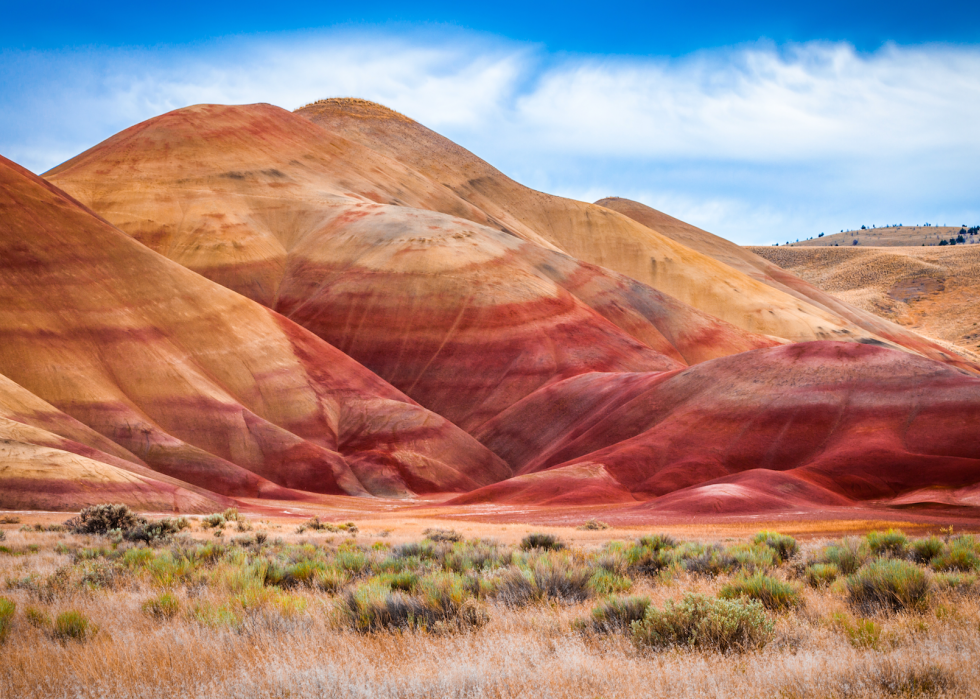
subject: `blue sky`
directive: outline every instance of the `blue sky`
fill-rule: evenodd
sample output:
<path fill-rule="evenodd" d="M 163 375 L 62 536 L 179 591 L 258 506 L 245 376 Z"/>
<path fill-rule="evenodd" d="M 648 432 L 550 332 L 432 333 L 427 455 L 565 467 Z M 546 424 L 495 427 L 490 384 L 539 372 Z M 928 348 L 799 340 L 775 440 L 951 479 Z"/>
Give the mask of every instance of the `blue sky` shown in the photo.
<path fill-rule="evenodd" d="M 864 225 L 928 222 L 953 225 L 980 224 L 980 3 L 821 3 L 801 8 L 788 3 L 521 3 L 507 1 L 483 4 L 357 3 L 177 3 L 142 7 L 129 3 L 55 3 L 5 9 L 0 37 L 0 153 L 40 173 L 127 126 L 168 110 L 200 102 L 269 102 L 290 109 L 326 96 L 361 96 L 387 104 L 452 138 L 527 185 L 587 201 L 614 194 L 637 199 L 741 243 L 766 244 Z"/>

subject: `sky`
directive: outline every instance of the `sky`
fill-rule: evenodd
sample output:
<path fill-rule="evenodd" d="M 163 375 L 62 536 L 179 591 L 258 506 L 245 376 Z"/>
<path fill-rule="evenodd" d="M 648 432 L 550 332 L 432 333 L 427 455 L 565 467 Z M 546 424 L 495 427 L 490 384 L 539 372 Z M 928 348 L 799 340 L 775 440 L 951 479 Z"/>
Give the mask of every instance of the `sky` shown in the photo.
<path fill-rule="evenodd" d="M 290 110 L 326 96 L 357 96 L 381 102 L 442 133 L 529 187 L 586 201 L 614 195 L 635 199 L 742 244 L 774 244 L 867 225 L 908 224 L 977 225 L 980 214 L 980 3 L 841 2 L 803 3 L 516 3 L 346 3 L 173 2 L 163 5 L 106 2 L 82 4 L 57 1 L 5 8 L 0 28 L 0 153 L 39 174 L 140 120 L 191 104 L 268 102 Z"/>

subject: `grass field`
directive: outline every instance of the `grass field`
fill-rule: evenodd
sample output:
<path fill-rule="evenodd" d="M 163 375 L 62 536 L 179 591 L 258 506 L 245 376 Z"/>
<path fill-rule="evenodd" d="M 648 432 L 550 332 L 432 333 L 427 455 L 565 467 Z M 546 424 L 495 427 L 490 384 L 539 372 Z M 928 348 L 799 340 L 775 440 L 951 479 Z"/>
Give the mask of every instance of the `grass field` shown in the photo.
<path fill-rule="evenodd" d="M 518 525 L 482 528 L 502 537 L 476 539 L 475 525 L 419 531 L 412 526 L 383 529 L 339 523 L 257 520 L 230 513 L 155 537 L 144 527 L 90 535 L 58 530 L 58 524 L 7 521 L 0 547 L 0 697 L 758 697 L 980 696 L 980 590 L 977 583 L 980 543 L 974 535 L 907 536 L 893 530 L 831 539 L 729 533 L 699 540 L 601 528 L 533 531 Z"/>

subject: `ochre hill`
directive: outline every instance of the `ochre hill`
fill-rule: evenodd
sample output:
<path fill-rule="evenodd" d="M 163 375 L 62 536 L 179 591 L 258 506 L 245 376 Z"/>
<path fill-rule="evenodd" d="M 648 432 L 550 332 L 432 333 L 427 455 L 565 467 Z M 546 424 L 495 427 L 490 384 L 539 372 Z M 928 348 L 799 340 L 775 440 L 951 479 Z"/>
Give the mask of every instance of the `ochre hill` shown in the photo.
<path fill-rule="evenodd" d="M 50 184 L 0 158 L 0 371 L 13 383 L 78 423 L 9 399 L 6 416 L 111 455 L 108 465 L 144 476 L 141 466 L 224 496 L 303 498 L 302 491 L 359 495 L 465 491 L 509 475 L 506 464 L 445 419 L 422 408 L 343 353 L 283 317 L 180 266 L 131 239 Z M 93 438 L 92 430 L 119 446 L 125 452 Z M 101 456 L 75 451 L 86 458 L 98 460 Z M 66 493 L 64 507 L 77 505 Z"/>
<path fill-rule="evenodd" d="M 415 170 L 482 211 L 500 228 L 530 241 L 544 239 L 575 258 L 614 270 L 669 294 L 686 303 L 751 332 L 767 334 L 793 341 L 824 339 L 878 341 L 902 347 L 968 368 L 969 364 L 940 347 L 901 328 L 890 328 L 894 337 L 881 337 L 867 327 L 875 324 L 851 308 L 844 312 L 845 305 L 830 298 L 832 308 L 810 302 L 808 294 L 792 293 L 759 280 L 757 273 L 751 274 L 716 259 L 711 253 L 679 243 L 661 232 L 610 209 L 540 193 L 518 184 L 473 154 L 423 126 L 387 108 L 363 100 L 335 99 L 319 101 L 296 111 L 333 133 L 368 147 Z M 877 320 L 878 327 L 889 325 Z"/>
<path fill-rule="evenodd" d="M 757 511 L 772 510 L 782 491 L 783 509 L 814 509 L 863 501 L 886 501 L 929 488 L 935 497 L 955 501 L 956 491 L 974 492 L 980 483 L 980 442 L 975 435 L 980 419 L 980 379 L 937 362 L 894 350 L 854 343 L 812 342 L 748 352 L 668 373 L 637 375 L 598 375 L 577 377 L 534 393 L 485 428 L 480 439 L 510 460 L 523 475 L 454 499 L 458 505 L 481 502 L 556 504 L 653 500 L 649 507 L 695 512 L 702 495 L 712 494 L 715 510 Z M 570 413 L 554 407 L 563 404 L 573 406 Z M 561 423 L 554 429 L 540 429 L 554 421 Z M 543 415 L 540 425 L 531 415 Z"/>
<path fill-rule="evenodd" d="M 400 164 L 335 135 L 292 113 L 266 105 L 239 107 L 201 106 L 169 113 L 121 133 L 51 172 L 46 176 L 138 240 L 198 272 L 266 304 L 317 334 L 432 410 L 470 431 L 546 383 L 587 372 L 663 371 L 716 357 L 781 343 L 778 339 L 749 333 L 624 276 L 576 260 L 552 248 L 473 221 L 437 211 L 465 209 L 463 201 Z"/>
<path fill-rule="evenodd" d="M 893 226 L 850 230 L 787 243 L 790 247 L 878 247 L 939 246 L 942 241 L 956 240 L 962 232 L 963 240 L 960 244 L 975 245 L 980 244 L 980 231 L 976 225 L 949 226 L 931 226 Z"/>
<path fill-rule="evenodd" d="M 791 268 L 778 264 L 766 250 L 780 251 L 786 248 L 743 248 L 725 239 L 637 202 L 621 198 L 606 198 L 595 203 L 615 210 L 691 248 L 711 257 L 768 285 L 851 322 L 862 329 L 893 344 L 974 372 L 980 372 L 980 366 L 973 355 L 964 355 L 959 348 L 934 342 L 934 333 L 918 334 L 917 329 L 894 323 L 895 317 L 880 314 L 863 303 L 854 303 L 850 298 L 830 293 L 831 288 L 805 274 L 796 277 Z"/>
<path fill-rule="evenodd" d="M 879 315 L 925 336 L 933 337 L 980 363 L 980 245 L 958 245 L 938 247 L 841 247 L 837 248 L 755 247 L 751 251 L 832 294 L 852 306 Z"/>

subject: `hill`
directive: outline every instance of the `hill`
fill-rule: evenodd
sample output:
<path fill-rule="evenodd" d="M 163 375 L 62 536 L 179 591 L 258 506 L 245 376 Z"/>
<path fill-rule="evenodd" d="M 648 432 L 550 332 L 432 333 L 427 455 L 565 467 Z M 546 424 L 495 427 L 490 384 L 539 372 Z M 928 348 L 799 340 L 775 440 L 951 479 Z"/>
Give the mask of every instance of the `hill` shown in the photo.
<path fill-rule="evenodd" d="M 957 245 L 940 247 L 856 247 L 836 248 L 756 247 L 749 250 L 818 286 L 851 305 L 880 315 L 919 333 L 946 343 L 955 351 L 980 356 L 980 313 L 977 300 L 980 296 L 980 246 Z"/>
<path fill-rule="evenodd" d="M 90 447 L 89 451 L 33 437 L 34 446 L 54 446 L 146 477 L 147 469 L 220 496 L 306 498 L 302 491 L 358 495 L 463 490 L 498 480 L 509 473 L 502 461 L 448 421 L 422 408 L 350 358 L 283 317 L 164 258 L 131 239 L 56 188 L 10 162 L 0 160 L 0 371 L 9 379 L 7 417 Z M 0 499 L 29 486 L 25 478 L 47 479 L 66 468 L 63 457 L 39 470 L 6 470 Z M 74 507 L 90 495 L 81 481 L 59 499 L 61 507 Z M 36 481 L 30 488 L 42 495 L 53 491 Z M 39 462 L 21 449 L 21 461 Z M 74 467 L 95 469 L 87 462 Z M 146 503 L 142 494 L 132 501 Z"/>
<path fill-rule="evenodd" d="M 879 247 L 940 246 L 943 241 L 953 241 L 957 244 L 971 245 L 980 244 L 980 226 L 965 224 L 961 226 L 890 226 L 878 228 L 863 228 L 815 237 L 799 241 L 791 241 L 787 244 L 792 247 L 852 247 L 856 246 Z"/>

